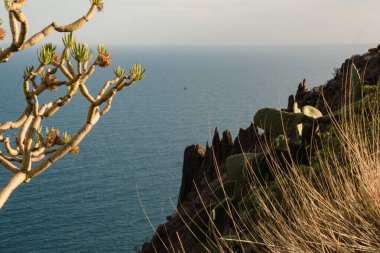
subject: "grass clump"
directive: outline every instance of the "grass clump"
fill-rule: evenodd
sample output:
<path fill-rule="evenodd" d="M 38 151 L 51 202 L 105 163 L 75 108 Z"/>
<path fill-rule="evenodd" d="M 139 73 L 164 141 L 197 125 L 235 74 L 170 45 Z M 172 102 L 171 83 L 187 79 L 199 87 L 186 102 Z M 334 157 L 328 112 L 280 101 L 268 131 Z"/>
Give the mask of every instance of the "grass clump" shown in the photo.
<path fill-rule="evenodd" d="M 252 154 L 241 155 L 244 176 L 236 175 L 238 160 L 234 156 L 234 179 L 239 181 L 239 192 L 230 193 L 231 189 L 226 189 L 224 200 L 217 205 L 218 209 L 208 207 L 202 210 L 203 219 L 199 222 L 199 217 L 195 217 L 189 227 L 193 232 L 194 245 L 197 244 L 197 252 L 380 252 L 380 110 L 379 94 L 375 88 L 367 88 L 359 100 L 357 96 L 359 80 L 355 80 L 355 96 L 347 94 L 348 100 L 339 112 L 331 112 L 321 119 L 325 120 L 322 129 L 315 127 L 310 140 L 306 141 L 298 136 L 296 140 L 299 145 L 295 156 L 289 145 L 295 141 L 285 136 L 289 129 L 284 129 L 286 148 L 279 151 L 268 141 L 262 143 L 260 161 L 252 160 Z M 308 159 L 299 159 L 297 152 L 304 152 Z M 270 176 L 262 177 L 263 168 L 269 171 Z M 217 210 L 219 218 L 214 215 Z M 313 124 L 320 124 L 317 120 Z M 229 169 L 227 160 L 227 174 Z M 329 123 L 325 122 L 328 117 Z M 221 191 L 219 186 L 218 195 Z"/>

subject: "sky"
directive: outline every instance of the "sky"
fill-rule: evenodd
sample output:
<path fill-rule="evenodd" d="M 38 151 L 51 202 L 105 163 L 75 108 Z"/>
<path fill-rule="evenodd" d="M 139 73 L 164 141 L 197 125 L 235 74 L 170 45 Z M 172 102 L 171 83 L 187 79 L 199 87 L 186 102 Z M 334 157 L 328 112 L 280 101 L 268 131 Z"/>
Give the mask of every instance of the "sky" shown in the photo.
<path fill-rule="evenodd" d="M 126 45 L 273 45 L 284 44 L 288 45 L 311 44 L 343 44 L 375 43 L 380 42 L 380 30 L 378 26 L 380 22 L 380 0 L 375 0 L 104 0 L 105 6 L 104 12 L 99 13 L 78 33 L 77 38 L 91 44 L 103 43 L 109 45 L 113 44 Z M 28 18 L 32 34 L 54 21 L 59 24 L 64 24 L 72 21 L 85 14 L 90 5 L 89 0 L 29 0 L 23 11 Z M 60 40 L 61 35 L 51 36 L 50 40 L 55 42 Z M 5 21 L 7 15 L 3 7 L 0 14 Z"/>

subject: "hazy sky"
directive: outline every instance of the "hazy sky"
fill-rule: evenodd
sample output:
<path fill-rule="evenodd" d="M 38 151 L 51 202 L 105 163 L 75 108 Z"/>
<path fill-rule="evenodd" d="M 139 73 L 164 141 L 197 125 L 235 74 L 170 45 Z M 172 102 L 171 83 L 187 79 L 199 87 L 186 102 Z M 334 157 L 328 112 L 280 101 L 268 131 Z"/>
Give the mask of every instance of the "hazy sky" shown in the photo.
<path fill-rule="evenodd" d="M 246 44 L 318 44 L 347 43 L 351 44 L 380 42 L 380 0 L 375 0 L 105 0 L 105 11 L 96 16 L 78 35 L 80 39 L 93 44 L 100 42 L 107 44 L 163 45 Z M 29 0 L 24 12 L 29 17 L 30 23 L 34 32 L 53 21 L 60 23 L 65 23 L 75 19 L 85 13 L 89 5 L 89 0 Z M 1 18 L 6 15 L 5 10 L 0 11 Z M 55 36 L 50 39 L 56 41 L 61 36 Z"/>

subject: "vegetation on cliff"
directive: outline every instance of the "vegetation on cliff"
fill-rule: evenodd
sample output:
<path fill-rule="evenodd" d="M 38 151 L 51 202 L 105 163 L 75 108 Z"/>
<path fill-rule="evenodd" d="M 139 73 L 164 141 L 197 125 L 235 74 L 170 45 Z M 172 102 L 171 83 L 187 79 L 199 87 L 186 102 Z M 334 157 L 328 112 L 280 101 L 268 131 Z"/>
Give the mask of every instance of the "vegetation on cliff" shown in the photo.
<path fill-rule="evenodd" d="M 191 148 L 185 152 L 185 159 L 190 157 L 190 166 L 184 164 L 184 177 L 186 172 L 188 191 L 182 189 L 177 213 L 166 225 L 161 225 L 151 243 L 144 245 L 143 252 L 324 252 L 378 252 L 380 248 L 380 240 L 378 236 L 380 232 L 380 170 L 379 133 L 380 129 L 379 96 L 380 86 L 378 73 L 373 73 L 379 66 L 379 55 L 372 52 L 347 60 L 327 84 L 311 91 L 306 90 L 305 82 L 301 83 L 295 99 L 291 96 L 287 111 L 267 108 L 257 111 L 251 130 L 256 136 L 248 149 L 238 151 L 227 131 L 222 140 L 215 138 L 211 147 L 207 147 L 206 152 L 199 146 Z M 186 166 L 193 169 L 200 167 L 201 171 L 194 175 L 185 170 Z M 263 129 L 265 134 L 258 135 L 257 127 Z M 332 85 L 336 91 L 332 92 Z"/>

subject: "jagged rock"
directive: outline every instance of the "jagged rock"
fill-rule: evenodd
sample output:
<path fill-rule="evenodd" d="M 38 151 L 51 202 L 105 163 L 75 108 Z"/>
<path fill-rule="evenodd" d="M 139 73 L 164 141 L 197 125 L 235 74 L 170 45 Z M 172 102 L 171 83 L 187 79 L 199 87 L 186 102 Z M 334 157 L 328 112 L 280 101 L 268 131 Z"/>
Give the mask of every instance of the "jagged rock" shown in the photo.
<path fill-rule="evenodd" d="M 302 97 L 303 99 L 306 93 L 307 95 L 308 90 L 307 85 L 307 83 L 305 79 L 298 85 L 297 93 L 296 91 L 295 101 L 299 101 Z"/>
<path fill-rule="evenodd" d="M 228 130 L 223 132 L 221 140 L 218 129 L 216 127 L 210 148 L 207 142 L 205 150 L 201 145 L 193 145 L 186 147 L 184 154 L 182 181 L 178 202 L 178 207 L 190 197 L 194 197 L 196 195 L 194 189 L 195 185 L 202 187 L 205 182 L 212 182 L 216 177 L 216 168 L 220 169 L 219 164 L 232 154 L 234 146 L 230 132 Z"/>
<path fill-rule="evenodd" d="M 295 99 L 294 95 L 290 95 L 288 99 L 288 105 L 286 111 L 289 112 L 293 112 L 294 105 L 295 101 Z"/>
<path fill-rule="evenodd" d="M 239 154 L 243 152 L 246 153 L 251 152 L 254 148 L 258 141 L 258 135 L 259 137 L 258 129 L 252 122 L 251 125 L 246 129 L 240 129 L 238 135 L 235 140 L 234 143 L 234 154 Z"/>
<path fill-rule="evenodd" d="M 217 164 L 220 161 L 221 157 L 221 151 L 222 149 L 220 135 L 218 129 L 219 128 L 215 128 L 214 135 L 212 141 L 212 148 L 211 153 L 207 154 L 208 155 L 212 158 L 213 154 L 215 158 L 214 159 L 210 159 L 210 161 L 215 163 L 216 162 L 212 160 L 216 160 Z"/>
<path fill-rule="evenodd" d="M 234 142 L 233 144 L 232 137 L 230 131 L 226 130 L 227 131 L 224 131 L 222 135 L 221 146 L 221 159 L 219 162 L 223 160 L 224 160 L 231 155 L 231 153 L 233 146 Z"/>
<path fill-rule="evenodd" d="M 182 180 L 179 197 L 178 203 L 183 202 L 187 199 L 188 193 L 192 191 L 194 187 L 194 180 L 195 182 L 199 181 L 202 176 L 199 170 L 204 159 L 205 155 L 205 151 L 202 146 L 198 145 L 192 145 L 185 148 L 184 157 L 182 176 Z"/>

